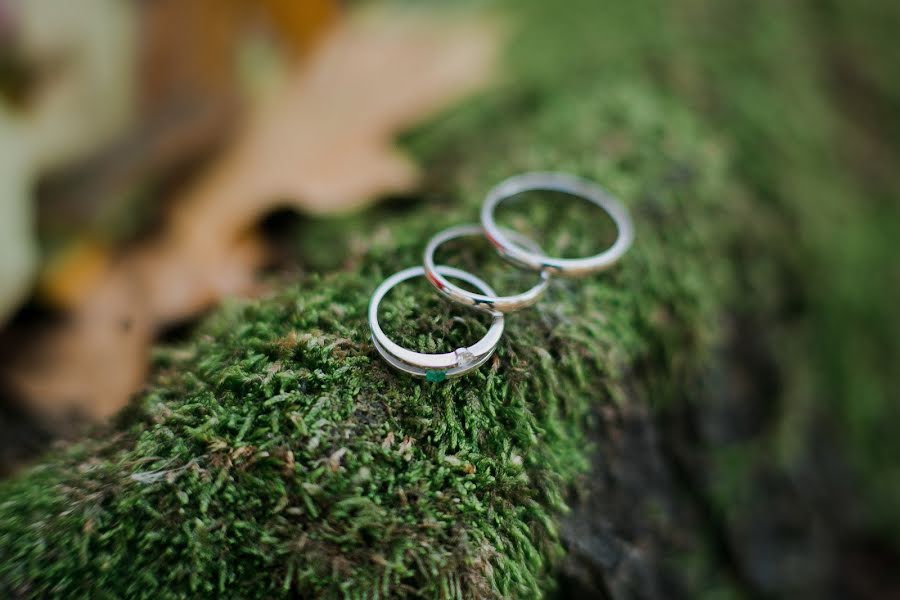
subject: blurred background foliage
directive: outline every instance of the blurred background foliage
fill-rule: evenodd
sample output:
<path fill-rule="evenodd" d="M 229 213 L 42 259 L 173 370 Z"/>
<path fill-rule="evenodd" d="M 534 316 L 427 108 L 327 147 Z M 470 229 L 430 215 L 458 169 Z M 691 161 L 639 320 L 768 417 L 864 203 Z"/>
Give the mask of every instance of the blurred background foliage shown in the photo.
<path fill-rule="evenodd" d="M 895 365 L 900 364 L 900 321 L 894 309 L 900 294 L 900 155 L 900 86 L 895 75 L 900 67 L 900 50 L 892 39 L 900 20 L 900 9 L 887 2 L 688 2 L 637 3 L 600 9 L 588 2 L 555 18 L 536 19 L 544 30 L 559 27 L 560 53 L 576 47 L 581 56 L 574 62 L 600 69 L 629 69 L 629 76 L 644 78 L 686 101 L 716 129 L 733 152 L 733 175 L 753 196 L 753 213 L 747 216 L 748 242 L 739 244 L 738 267 L 746 279 L 742 310 L 755 316 L 777 357 L 784 387 L 772 407 L 771 453 L 748 448 L 762 460 L 777 459 L 799 445 L 809 418 L 825 421 L 820 444 L 841 446 L 861 474 L 871 505 L 864 515 L 876 529 L 887 526 L 900 537 L 900 478 L 897 470 L 900 445 L 891 433 L 900 416 Z M 564 61 L 542 52 L 550 79 Z M 542 49 L 532 36 L 524 44 Z M 541 69 L 538 57 L 530 63 Z"/>

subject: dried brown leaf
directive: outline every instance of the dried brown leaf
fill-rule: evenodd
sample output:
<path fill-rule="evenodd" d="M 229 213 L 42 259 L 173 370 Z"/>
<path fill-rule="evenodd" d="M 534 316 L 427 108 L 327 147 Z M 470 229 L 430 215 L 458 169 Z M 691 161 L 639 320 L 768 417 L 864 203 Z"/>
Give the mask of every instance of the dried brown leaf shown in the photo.
<path fill-rule="evenodd" d="M 257 288 L 255 274 L 267 257 L 267 248 L 255 230 L 261 218 L 284 205 L 315 214 L 354 209 L 383 194 L 410 189 L 418 181 L 417 167 L 393 146 L 393 136 L 485 84 L 490 74 L 498 38 L 493 28 L 477 21 L 447 21 L 432 17 L 371 13 L 344 21 L 331 32 L 307 63 L 298 67 L 282 90 L 265 101 L 232 146 L 176 200 L 162 233 L 109 266 L 96 287 L 83 297 L 65 324 L 42 335 L 3 368 L 23 396 L 45 411 L 55 415 L 74 409 L 94 418 L 106 417 L 120 408 L 145 379 L 148 349 L 161 326 L 193 316 L 227 295 L 253 293 Z M 410 439 L 400 446 L 408 451 Z"/>

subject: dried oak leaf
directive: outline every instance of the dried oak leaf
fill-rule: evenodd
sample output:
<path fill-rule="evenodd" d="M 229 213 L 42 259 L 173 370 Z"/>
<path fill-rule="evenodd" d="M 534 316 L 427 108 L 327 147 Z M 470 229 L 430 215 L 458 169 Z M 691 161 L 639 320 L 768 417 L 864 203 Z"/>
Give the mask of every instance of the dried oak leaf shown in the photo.
<path fill-rule="evenodd" d="M 226 295 L 251 293 L 256 285 L 255 273 L 267 257 L 267 248 L 254 230 L 263 216 L 286 205 L 306 212 L 321 213 L 354 209 L 385 193 L 407 190 L 417 184 L 418 168 L 392 145 L 396 133 L 424 119 L 488 82 L 498 44 L 497 30 L 481 20 L 449 20 L 445 17 L 383 12 L 358 15 L 340 22 L 304 64 L 299 66 L 282 89 L 261 104 L 248 125 L 216 163 L 172 203 L 173 209 L 161 234 L 110 265 L 97 286 L 76 306 L 66 323 L 39 336 L 4 367 L 5 373 L 30 404 L 52 417 L 75 411 L 97 420 L 118 411 L 145 380 L 148 350 L 160 327 L 196 314 Z"/>

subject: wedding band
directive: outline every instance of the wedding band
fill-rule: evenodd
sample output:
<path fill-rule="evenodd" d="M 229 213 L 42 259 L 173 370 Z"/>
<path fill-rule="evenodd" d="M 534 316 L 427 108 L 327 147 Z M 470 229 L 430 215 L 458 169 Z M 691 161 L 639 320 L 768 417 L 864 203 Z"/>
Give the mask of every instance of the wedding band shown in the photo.
<path fill-rule="evenodd" d="M 541 271 L 540 281 L 530 289 L 520 294 L 508 296 L 498 296 L 491 294 L 480 294 L 471 292 L 451 282 L 440 273 L 434 262 L 435 250 L 444 243 L 454 238 L 475 236 L 482 237 L 485 231 L 478 225 L 463 225 L 446 229 L 433 236 L 425 248 L 423 260 L 425 277 L 441 294 L 458 303 L 488 312 L 498 311 L 504 313 L 514 312 L 532 305 L 543 295 L 549 284 L 550 275 L 548 271 Z M 507 233 L 518 244 L 540 255 L 541 250 L 534 242 L 523 236 L 514 232 Z"/>
<path fill-rule="evenodd" d="M 531 172 L 510 177 L 499 184 L 490 191 L 482 207 L 481 219 L 485 234 L 503 257 L 524 268 L 539 271 L 549 270 L 553 273 L 568 276 L 579 276 L 603 270 L 613 265 L 628 249 L 635 238 L 631 219 L 626 208 L 597 184 L 585 179 L 561 173 L 547 172 Z M 612 246 L 600 253 L 590 257 L 570 259 L 556 258 L 532 251 L 519 245 L 496 224 L 494 216 L 495 209 L 503 200 L 527 191 L 554 191 L 573 195 L 589 201 L 603 209 L 612 219 L 619 235 Z"/>
<path fill-rule="evenodd" d="M 435 382 L 462 375 L 480 366 L 490 358 L 500 341 L 504 328 L 504 315 L 499 312 L 494 312 L 492 322 L 485 336 L 471 346 L 457 349 L 453 352 L 436 354 L 419 353 L 402 347 L 388 338 L 378 323 L 378 308 L 383 297 L 394 287 L 401 282 L 425 274 L 425 269 L 420 266 L 405 269 L 389 277 L 378 286 L 370 301 L 368 315 L 369 324 L 374 345 L 379 354 L 393 367 L 417 377 L 422 377 Z M 495 296 L 494 290 L 486 283 L 477 277 L 465 271 L 447 266 L 436 266 L 435 271 L 444 276 L 462 280 L 472 285 L 486 295 Z"/>

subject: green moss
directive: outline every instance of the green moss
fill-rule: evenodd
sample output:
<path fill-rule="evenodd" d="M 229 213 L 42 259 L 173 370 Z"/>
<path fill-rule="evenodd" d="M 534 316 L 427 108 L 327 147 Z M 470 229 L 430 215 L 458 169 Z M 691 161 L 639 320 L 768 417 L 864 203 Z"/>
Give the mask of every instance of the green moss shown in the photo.
<path fill-rule="evenodd" d="M 560 554 L 554 519 L 564 511 L 564 487 L 585 468 L 584 420 L 591 404 L 621 400 L 630 368 L 643 357 L 664 353 L 680 360 L 712 332 L 715 227 L 722 190 L 720 155 L 678 110 L 642 89 L 610 83 L 582 88 L 577 102 L 565 96 L 524 116 L 514 127 L 496 128 L 490 147 L 504 150 L 492 162 L 475 156 L 449 185 L 464 201 L 429 205 L 370 223 L 360 253 L 346 272 L 307 279 L 268 300 L 225 305 L 185 345 L 157 351 L 158 376 L 137 402 L 136 417 L 114 437 L 86 440 L 0 490 L 0 585 L 8 591 L 65 596 L 196 596 L 269 597 L 289 592 L 312 596 L 533 597 L 550 587 L 552 566 Z M 496 358 L 474 375 L 436 385 L 400 375 L 381 361 L 368 340 L 365 311 L 369 295 L 384 275 L 417 262 L 426 237 L 438 227 L 474 219 L 481 195 L 498 177 L 530 168 L 561 168 L 603 181 L 629 204 L 636 217 L 639 241 L 620 269 L 586 280 L 559 283 L 541 306 L 511 318 Z M 455 347 L 483 333 L 485 324 L 460 311 L 450 320 L 446 306 L 424 285 L 408 285 L 409 295 L 390 295 L 382 312 L 389 333 L 426 352 Z M 598 149 L 616 139 L 619 149 Z M 487 275 L 507 269 L 497 262 Z M 665 372 L 679 366 L 662 362 Z"/>

